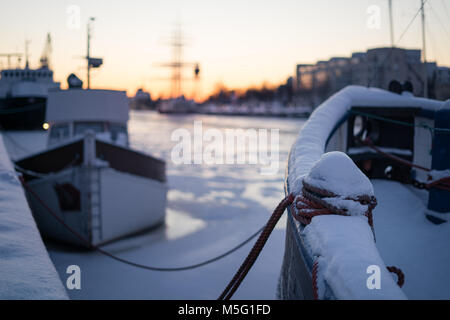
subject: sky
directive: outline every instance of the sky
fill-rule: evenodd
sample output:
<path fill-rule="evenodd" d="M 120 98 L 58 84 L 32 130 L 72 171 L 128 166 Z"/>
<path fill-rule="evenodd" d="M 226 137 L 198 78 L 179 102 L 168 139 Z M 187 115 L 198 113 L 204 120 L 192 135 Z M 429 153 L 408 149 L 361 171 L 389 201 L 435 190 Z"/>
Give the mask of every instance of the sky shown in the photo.
<path fill-rule="evenodd" d="M 183 53 L 183 60 L 187 62 L 199 62 L 201 70 L 199 84 L 193 85 L 193 68 L 185 68 L 184 73 L 183 92 L 191 97 L 196 89 L 196 98 L 205 97 L 220 85 L 235 89 L 260 86 L 264 83 L 275 85 L 285 81 L 289 76 L 294 76 L 296 63 L 311 63 L 337 56 L 350 56 L 352 52 L 390 45 L 388 0 L 343 0 L 337 1 L 313 0 L 230 0 L 224 1 L 202 0 L 167 0 L 161 1 L 144 0 L 111 1 L 99 0 L 82 1 L 72 0 L 18 0 L 12 1 L 0 0 L 0 53 L 24 52 L 26 38 L 29 42 L 30 67 L 38 67 L 47 32 L 51 32 L 53 52 L 50 59 L 57 80 L 66 88 L 66 77 L 74 71 L 83 81 L 87 77 L 82 57 L 86 55 L 86 24 L 89 17 L 94 17 L 91 46 L 91 56 L 104 58 L 104 65 L 92 72 L 91 87 L 126 90 L 130 96 L 140 87 L 151 92 L 153 98 L 170 94 L 170 71 L 157 65 L 172 60 L 172 50 L 168 43 L 177 22 L 181 23 L 186 42 Z M 427 0 L 426 9 L 427 59 L 450 67 L 450 0 Z M 397 41 L 420 6 L 420 0 L 393 0 L 394 28 L 395 45 L 400 47 L 421 48 L 422 44 L 420 14 L 398 44 Z M 6 59 L 0 58 L 0 67 L 7 67 Z"/>

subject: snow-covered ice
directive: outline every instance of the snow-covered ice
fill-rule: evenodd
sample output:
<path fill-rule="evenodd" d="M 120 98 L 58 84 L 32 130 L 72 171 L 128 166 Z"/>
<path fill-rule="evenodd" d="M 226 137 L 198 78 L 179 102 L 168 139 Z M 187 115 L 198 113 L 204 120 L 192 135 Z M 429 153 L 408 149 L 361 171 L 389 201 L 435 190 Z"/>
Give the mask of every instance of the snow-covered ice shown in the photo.
<path fill-rule="evenodd" d="M 0 135 L 0 262 L 0 299 L 67 299 L 65 290 L 44 246 L 28 205 L 21 185 L 17 177 L 4 145 L 2 135 Z"/>
<path fill-rule="evenodd" d="M 104 248 L 122 257 L 141 263 L 156 266 L 182 266 L 200 262 L 227 251 L 251 235 L 265 223 L 275 207 L 284 196 L 283 188 L 284 170 L 289 150 L 304 122 L 300 119 L 259 118 L 190 115 L 180 116 L 167 116 L 153 112 L 132 112 L 129 126 L 131 146 L 166 159 L 169 188 L 166 226 L 150 233 L 109 244 Z M 79 265 L 82 273 L 81 290 L 68 290 L 69 298 L 78 299 L 216 299 L 233 276 L 251 248 L 252 242 L 218 262 L 194 270 L 179 272 L 154 272 L 133 268 L 93 252 L 80 251 L 52 244 L 48 246 L 50 255 L 62 279 L 66 279 L 65 267 L 71 264 Z M 171 149 L 176 143 L 169 140 L 172 131 L 178 128 L 185 128 L 192 132 L 194 121 L 202 119 L 204 130 L 211 128 L 222 130 L 229 128 L 280 128 L 280 169 L 276 175 L 260 175 L 259 165 L 175 165 L 170 161 Z M 284 252 L 285 230 L 286 221 L 284 217 L 277 226 L 267 243 L 265 248 L 234 297 L 238 299 L 274 299 Z"/>

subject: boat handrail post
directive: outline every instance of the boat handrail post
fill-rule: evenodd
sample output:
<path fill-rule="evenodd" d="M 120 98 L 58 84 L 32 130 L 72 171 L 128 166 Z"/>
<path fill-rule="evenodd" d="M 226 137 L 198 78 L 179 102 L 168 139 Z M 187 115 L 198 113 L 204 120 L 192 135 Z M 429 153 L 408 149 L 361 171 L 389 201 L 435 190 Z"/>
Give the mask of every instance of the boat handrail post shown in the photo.
<path fill-rule="evenodd" d="M 450 133 L 436 131 L 433 136 L 432 149 L 432 162 L 431 169 L 438 171 L 450 170 L 450 153 L 448 150 L 450 143 Z M 437 188 L 431 188 L 429 194 L 428 205 L 428 209 L 441 213 L 446 213 L 450 212 L 450 191 Z M 447 100 L 444 104 L 435 114 L 435 127 L 439 128 L 450 129 L 450 100 Z"/>
<path fill-rule="evenodd" d="M 92 130 L 87 130 L 84 137 L 83 150 L 84 157 L 83 161 L 83 165 L 86 167 L 93 167 L 95 163 L 96 155 L 95 134 Z"/>

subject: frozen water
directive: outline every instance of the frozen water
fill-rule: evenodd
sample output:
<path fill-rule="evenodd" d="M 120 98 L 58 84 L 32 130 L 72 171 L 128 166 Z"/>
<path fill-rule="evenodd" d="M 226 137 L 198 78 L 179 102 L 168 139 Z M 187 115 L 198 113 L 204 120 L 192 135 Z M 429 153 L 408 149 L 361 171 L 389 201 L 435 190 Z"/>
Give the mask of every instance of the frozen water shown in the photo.
<path fill-rule="evenodd" d="M 141 263 L 156 266 L 182 266 L 200 262 L 222 253 L 233 247 L 260 228 L 266 222 L 274 208 L 284 196 L 283 188 L 284 170 L 289 150 L 304 121 L 299 119 L 264 118 L 190 115 L 168 116 L 151 112 L 133 111 L 129 122 L 130 142 L 133 147 L 163 158 L 167 161 L 167 170 L 169 186 L 166 226 L 153 232 L 107 245 L 106 249 L 122 257 Z M 189 271 L 164 273 L 141 270 L 125 265 L 94 252 L 73 251 L 54 245 L 49 245 L 49 253 L 62 279 L 67 279 L 66 267 L 71 264 L 79 265 L 82 272 L 82 290 L 67 291 L 71 299 L 132 299 L 216 299 L 235 273 L 252 246 L 253 241 L 226 258 L 210 265 Z M 171 133 L 177 128 L 185 128 L 192 132 L 194 120 L 203 120 L 203 129 L 214 128 L 221 130 L 228 128 L 270 128 L 280 129 L 280 169 L 276 175 L 260 175 L 259 165 L 175 165 L 170 161 L 171 148 L 177 143 L 170 140 Z M 272 234 L 261 255 L 234 297 L 238 299 L 274 299 L 284 251 L 285 227 L 285 216 Z"/>

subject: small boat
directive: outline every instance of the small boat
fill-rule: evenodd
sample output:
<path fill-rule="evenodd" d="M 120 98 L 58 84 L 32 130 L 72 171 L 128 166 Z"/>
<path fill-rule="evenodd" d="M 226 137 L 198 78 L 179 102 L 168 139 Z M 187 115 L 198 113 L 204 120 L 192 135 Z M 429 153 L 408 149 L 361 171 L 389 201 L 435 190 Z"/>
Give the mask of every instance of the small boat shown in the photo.
<path fill-rule="evenodd" d="M 125 91 L 69 89 L 49 92 L 46 119 L 49 127 L 48 148 L 16 161 L 16 169 L 22 172 L 25 182 L 31 190 L 27 192 L 27 198 L 42 235 L 49 238 L 76 245 L 86 245 L 49 214 L 39 200 L 43 201 L 62 221 L 95 246 L 161 225 L 165 219 L 165 212 L 167 187 L 164 161 L 129 148 L 127 124 L 129 113 L 129 105 Z"/>
<path fill-rule="evenodd" d="M 288 210 L 285 251 L 278 289 L 278 298 L 286 299 L 450 299 L 450 215 L 450 100 L 445 102 L 416 97 L 411 94 L 410 85 L 391 86 L 396 92 L 350 85 L 332 96 L 314 111 L 302 129 L 290 152 L 286 174 L 285 190 L 296 197 L 294 203 Z"/>

